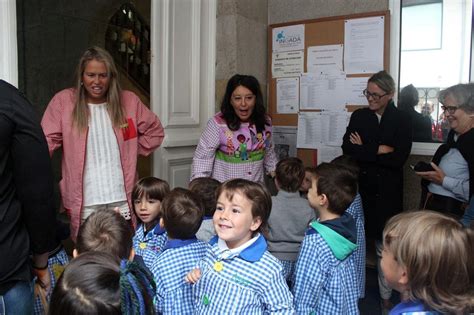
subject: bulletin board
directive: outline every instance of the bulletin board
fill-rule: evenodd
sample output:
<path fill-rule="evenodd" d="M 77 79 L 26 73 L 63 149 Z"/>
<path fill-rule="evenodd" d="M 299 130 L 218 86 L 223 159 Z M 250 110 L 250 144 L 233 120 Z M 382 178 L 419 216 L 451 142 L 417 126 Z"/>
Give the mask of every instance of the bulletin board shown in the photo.
<path fill-rule="evenodd" d="M 388 70 L 389 66 L 390 36 L 390 11 L 378 11 L 374 12 L 323 18 L 270 25 L 268 31 L 268 86 L 268 111 L 272 119 L 273 126 L 297 126 L 298 122 L 298 114 L 282 114 L 277 112 L 276 96 L 277 90 L 277 79 L 272 76 L 272 70 L 273 36 L 273 29 L 294 25 L 304 25 L 304 72 L 307 72 L 307 63 L 308 47 L 324 45 L 329 45 L 344 44 L 344 40 L 345 24 L 347 20 L 374 17 L 384 17 L 383 56 L 383 69 Z M 317 151 L 314 149 L 301 149 L 297 148 L 297 156 L 303 161 L 306 166 L 316 165 L 317 159 Z M 360 73 L 356 74 L 347 74 L 347 77 L 365 77 L 369 78 L 373 73 Z M 362 106 L 351 105 L 346 105 L 347 111 L 351 112 Z"/>

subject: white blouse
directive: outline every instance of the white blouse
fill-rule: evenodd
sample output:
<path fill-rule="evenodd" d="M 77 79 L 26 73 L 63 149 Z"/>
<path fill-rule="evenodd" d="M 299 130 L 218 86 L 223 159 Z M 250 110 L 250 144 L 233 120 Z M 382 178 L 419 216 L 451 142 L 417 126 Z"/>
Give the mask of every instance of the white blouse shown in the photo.
<path fill-rule="evenodd" d="M 88 206 L 112 203 L 126 200 L 125 186 L 118 144 L 107 108 L 106 103 L 101 104 L 88 104 L 90 113 L 89 122 L 89 127 L 87 139 L 85 164 L 83 180 L 83 187 L 84 191 L 83 198 L 83 206 Z"/>

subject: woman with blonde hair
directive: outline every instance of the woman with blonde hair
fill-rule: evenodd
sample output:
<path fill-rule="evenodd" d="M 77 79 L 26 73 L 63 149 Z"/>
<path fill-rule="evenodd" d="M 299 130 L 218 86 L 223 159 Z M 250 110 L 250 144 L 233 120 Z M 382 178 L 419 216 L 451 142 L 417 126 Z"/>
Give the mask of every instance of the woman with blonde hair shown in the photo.
<path fill-rule="evenodd" d="M 75 87 L 66 89 L 57 93 L 50 102 L 45 112 L 41 123 L 48 142 L 50 154 L 62 146 L 62 178 L 60 185 L 63 206 L 70 217 L 71 227 L 71 238 L 75 240 L 79 226 L 92 212 L 110 208 L 119 208 L 121 214 L 127 219 L 135 220 L 131 205 L 131 193 L 137 177 L 136 167 L 138 155 L 149 155 L 163 142 L 164 130 L 158 117 L 145 106 L 134 92 L 121 90 L 118 78 L 118 73 L 111 55 L 106 51 L 98 47 L 91 47 L 84 52 L 77 67 Z"/>
<path fill-rule="evenodd" d="M 396 108 L 393 99 L 395 92 L 395 82 L 387 71 L 381 71 L 368 78 L 367 87 L 363 92 L 367 99 L 369 105 L 353 112 L 343 140 L 343 153 L 350 156 L 356 160 L 359 167 L 359 191 L 362 201 L 365 220 L 365 231 L 368 240 L 375 240 L 375 244 L 378 262 L 378 281 L 382 307 L 387 310 L 393 306 L 390 300 L 391 291 L 387 286 L 380 268 L 381 240 L 383 228 L 387 220 L 403 210 L 403 166 L 409 156 L 412 144 L 412 130 L 411 119 L 407 113 Z"/>
<path fill-rule="evenodd" d="M 419 312 L 426 314 L 446 313 L 453 314 L 465 314 L 474 311 L 474 231 L 464 227 L 455 219 L 433 211 L 417 211 L 398 214 L 388 221 L 383 233 L 384 245 L 381 266 L 389 286 L 407 296 L 407 300 L 397 305 L 390 313 L 392 315 Z"/>

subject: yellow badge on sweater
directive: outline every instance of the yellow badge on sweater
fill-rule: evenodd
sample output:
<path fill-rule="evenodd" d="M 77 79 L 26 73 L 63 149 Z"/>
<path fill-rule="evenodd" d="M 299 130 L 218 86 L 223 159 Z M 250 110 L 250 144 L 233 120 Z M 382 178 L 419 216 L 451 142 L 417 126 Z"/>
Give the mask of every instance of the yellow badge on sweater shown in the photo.
<path fill-rule="evenodd" d="M 214 270 L 218 272 L 221 272 L 223 269 L 223 263 L 220 261 L 216 261 L 214 264 Z"/>

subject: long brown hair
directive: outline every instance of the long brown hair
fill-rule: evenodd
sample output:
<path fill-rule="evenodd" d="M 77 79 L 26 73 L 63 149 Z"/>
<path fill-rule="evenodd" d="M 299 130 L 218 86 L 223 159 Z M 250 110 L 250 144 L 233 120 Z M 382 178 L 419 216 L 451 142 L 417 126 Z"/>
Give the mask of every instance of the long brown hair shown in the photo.
<path fill-rule="evenodd" d="M 73 112 L 73 122 L 80 131 L 82 131 L 86 129 L 88 125 L 88 111 L 86 91 L 82 83 L 82 79 L 84 71 L 87 65 L 92 59 L 104 63 L 107 69 L 107 73 L 110 79 L 109 86 L 107 92 L 107 107 L 113 126 L 118 127 L 124 123 L 125 123 L 125 114 L 120 100 L 121 88 L 118 79 L 118 72 L 112 57 L 107 51 L 99 47 L 94 46 L 87 49 L 83 54 L 79 61 L 76 71 L 75 90 L 76 88 L 75 105 Z"/>

